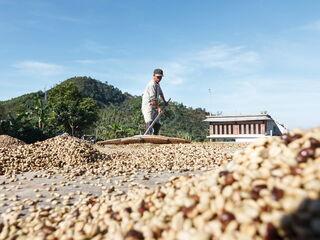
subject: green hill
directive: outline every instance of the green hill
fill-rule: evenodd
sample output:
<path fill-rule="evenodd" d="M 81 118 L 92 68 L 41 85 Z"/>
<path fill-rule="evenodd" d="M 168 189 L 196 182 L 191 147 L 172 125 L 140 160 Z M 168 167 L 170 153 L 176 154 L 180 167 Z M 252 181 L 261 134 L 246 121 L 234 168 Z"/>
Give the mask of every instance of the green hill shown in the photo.
<path fill-rule="evenodd" d="M 61 85 L 66 84 L 71 82 L 76 85 L 80 93 L 84 97 L 89 97 L 95 100 L 99 106 L 102 108 L 111 104 L 118 104 L 131 97 L 131 95 L 122 93 L 119 89 L 113 86 L 91 78 L 92 77 L 74 77 L 66 80 L 58 84 L 53 88 L 48 90 L 48 94 L 55 88 Z M 4 101 L 0 101 L 0 107 L 1 113 L 0 117 L 3 118 L 9 114 L 15 114 L 19 111 L 21 111 L 32 104 L 33 100 L 38 97 L 43 98 L 45 97 L 45 93 L 41 91 L 30 93 Z"/>
<path fill-rule="evenodd" d="M 46 104 L 45 97 L 48 96 L 50 102 L 50 94 L 71 84 L 75 86 L 82 98 L 93 99 L 96 103 L 98 107 L 98 117 L 94 124 L 90 124 L 86 128 L 79 130 L 79 134 L 88 134 L 95 135 L 100 139 L 130 136 L 143 133 L 145 127 L 141 110 L 141 97 L 128 94 L 109 84 L 87 77 L 73 77 L 60 83 L 45 93 L 41 91 L 27 94 L 5 101 L 0 101 L 1 122 L 8 121 L 0 127 L 0 134 L 7 134 L 22 138 L 26 141 L 30 142 L 37 140 L 36 136 L 30 140 L 26 139 L 31 132 L 43 132 L 45 134 L 37 139 L 41 139 L 57 134 L 58 132 L 65 131 L 63 127 L 58 128 L 53 120 L 52 115 L 53 108 L 50 108 L 50 103 Z M 176 136 L 196 140 L 204 140 L 207 133 L 207 125 L 202 121 L 208 113 L 203 109 L 195 109 L 187 107 L 180 103 L 172 102 L 161 120 L 163 126 L 161 129 L 161 134 L 169 136 Z M 43 127 L 39 129 L 41 125 L 39 122 L 47 120 L 50 130 Z M 19 125 L 19 127 L 11 129 L 11 132 L 6 131 L 7 126 L 15 125 Z M 28 128 L 28 134 L 25 133 L 26 124 Z"/>
<path fill-rule="evenodd" d="M 103 107 L 112 104 L 118 104 L 122 102 L 130 96 L 129 94 L 125 94 L 117 88 L 111 85 L 110 85 L 106 82 L 104 83 L 100 81 L 93 79 L 90 77 L 73 77 L 61 83 L 61 84 L 65 84 L 69 82 L 74 82 L 78 88 L 78 89 L 83 96 L 92 98 L 97 102 L 100 107 Z"/>

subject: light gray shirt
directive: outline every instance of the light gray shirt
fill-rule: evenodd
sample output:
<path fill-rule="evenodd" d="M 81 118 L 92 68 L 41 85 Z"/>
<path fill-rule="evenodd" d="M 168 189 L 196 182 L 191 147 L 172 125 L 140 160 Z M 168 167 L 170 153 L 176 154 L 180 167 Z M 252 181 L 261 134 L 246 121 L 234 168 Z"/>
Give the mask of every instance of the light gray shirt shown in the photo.
<path fill-rule="evenodd" d="M 144 91 L 142 98 L 142 112 L 144 116 L 146 122 L 153 120 L 151 119 L 153 114 L 152 113 L 153 110 L 156 110 L 151 104 L 152 101 L 159 101 L 159 97 L 164 94 L 163 93 L 161 88 L 160 85 L 153 80 L 151 80 L 147 85 Z"/>

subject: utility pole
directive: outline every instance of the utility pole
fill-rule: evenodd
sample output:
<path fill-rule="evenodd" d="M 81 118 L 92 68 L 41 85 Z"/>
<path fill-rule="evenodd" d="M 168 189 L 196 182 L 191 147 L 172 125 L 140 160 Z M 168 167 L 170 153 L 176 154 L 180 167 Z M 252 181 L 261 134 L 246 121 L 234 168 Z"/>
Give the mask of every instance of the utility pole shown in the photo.
<path fill-rule="evenodd" d="M 210 104 L 212 108 L 213 105 L 213 93 L 211 89 L 211 88 L 208 89 L 209 95 L 209 106 Z M 214 109 L 211 109 L 210 114 L 211 117 L 212 115 L 212 110 Z"/>

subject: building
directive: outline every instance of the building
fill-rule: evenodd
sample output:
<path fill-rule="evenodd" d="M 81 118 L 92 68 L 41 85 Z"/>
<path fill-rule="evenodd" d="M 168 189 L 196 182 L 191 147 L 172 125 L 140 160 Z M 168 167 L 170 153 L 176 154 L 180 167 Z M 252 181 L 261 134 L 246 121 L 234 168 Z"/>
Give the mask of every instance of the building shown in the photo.
<path fill-rule="evenodd" d="M 270 115 L 266 114 L 261 114 L 257 115 L 248 115 L 226 116 L 207 116 L 204 121 L 209 123 L 209 136 L 207 136 L 210 140 L 217 141 L 226 141 L 247 142 L 252 141 L 260 137 L 271 136 L 278 136 L 282 135 L 286 131 L 283 127 L 275 122 Z"/>

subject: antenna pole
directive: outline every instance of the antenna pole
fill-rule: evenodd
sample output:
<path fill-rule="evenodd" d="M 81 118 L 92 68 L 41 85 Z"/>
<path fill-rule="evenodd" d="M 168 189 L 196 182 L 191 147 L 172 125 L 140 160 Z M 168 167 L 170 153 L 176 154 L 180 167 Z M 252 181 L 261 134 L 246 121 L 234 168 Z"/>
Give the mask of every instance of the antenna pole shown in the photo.
<path fill-rule="evenodd" d="M 213 96 L 212 98 L 213 94 L 211 88 L 208 89 L 209 95 L 209 102 L 211 103 L 209 103 L 211 106 L 212 108 L 213 102 Z M 210 114 L 211 117 L 212 115 L 212 113 L 213 109 L 211 109 Z"/>

